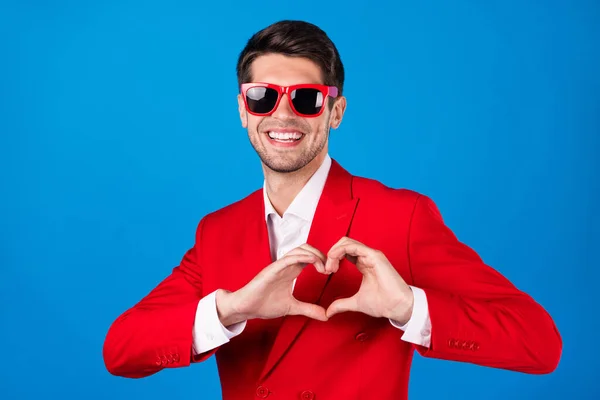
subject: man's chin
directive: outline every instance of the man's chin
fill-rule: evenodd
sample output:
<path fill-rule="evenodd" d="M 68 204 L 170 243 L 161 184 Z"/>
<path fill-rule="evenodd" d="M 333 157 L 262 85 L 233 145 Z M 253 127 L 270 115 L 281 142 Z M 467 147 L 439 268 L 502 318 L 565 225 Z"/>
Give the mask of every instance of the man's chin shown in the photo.
<path fill-rule="evenodd" d="M 265 163 L 266 166 L 271 170 L 278 173 L 290 173 L 295 172 L 301 169 L 304 165 L 291 164 L 277 163 Z"/>
<path fill-rule="evenodd" d="M 289 157 L 274 156 L 274 157 L 263 158 L 263 163 L 266 167 L 275 172 L 280 173 L 291 173 L 297 171 L 301 169 L 307 164 L 301 160 L 293 159 Z"/>

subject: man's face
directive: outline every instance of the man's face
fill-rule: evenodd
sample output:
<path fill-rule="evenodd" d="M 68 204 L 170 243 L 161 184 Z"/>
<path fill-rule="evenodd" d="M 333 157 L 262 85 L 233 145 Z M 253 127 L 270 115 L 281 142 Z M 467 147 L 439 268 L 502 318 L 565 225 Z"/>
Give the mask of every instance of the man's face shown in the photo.
<path fill-rule="evenodd" d="M 242 126 L 248 130 L 248 136 L 253 147 L 266 167 L 277 172 L 291 172 L 299 170 L 314 161 L 320 163 L 324 158 L 328 150 L 328 136 L 330 127 L 337 128 L 341 121 L 345 107 L 345 101 L 344 97 L 338 97 L 333 109 L 330 111 L 326 103 L 325 108 L 321 116 L 309 118 L 297 116 L 290 107 L 288 95 L 284 94 L 274 113 L 268 116 L 255 116 L 247 112 L 242 97 L 238 94 L 238 103 Z M 290 57 L 278 54 L 261 55 L 253 61 L 251 65 L 252 82 L 263 82 L 286 86 L 297 84 L 323 84 L 321 71 L 318 65 L 306 58 Z M 301 137 L 296 140 L 283 139 L 293 135 Z M 287 132 L 287 136 L 280 135 Z"/>

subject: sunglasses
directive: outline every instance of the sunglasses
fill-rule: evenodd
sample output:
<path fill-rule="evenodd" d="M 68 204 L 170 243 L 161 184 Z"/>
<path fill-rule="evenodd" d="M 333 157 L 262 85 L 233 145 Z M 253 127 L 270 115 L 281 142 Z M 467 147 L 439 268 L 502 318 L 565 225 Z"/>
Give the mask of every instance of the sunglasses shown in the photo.
<path fill-rule="evenodd" d="M 294 113 L 302 117 L 317 117 L 323 112 L 326 102 L 327 95 L 332 98 L 337 97 L 338 93 L 337 87 L 318 84 L 300 84 L 288 86 L 283 86 L 267 83 L 245 83 L 241 85 L 241 92 L 247 110 L 250 114 L 258 116 L 266 116 L 271 115 L 277 108 L 283 95 L 287 93 L 290 106 Z"/>

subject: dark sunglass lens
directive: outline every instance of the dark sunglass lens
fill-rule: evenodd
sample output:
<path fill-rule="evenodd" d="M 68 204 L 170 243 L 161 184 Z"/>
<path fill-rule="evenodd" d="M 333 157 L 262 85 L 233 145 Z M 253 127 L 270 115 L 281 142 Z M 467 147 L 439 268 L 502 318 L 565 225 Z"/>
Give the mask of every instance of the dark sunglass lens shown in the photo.
<path fill-rule="evenodd" d="M 246 91 L 246 98 L 248 107 L 251 112 L 258 113 L 267 113 L 272 111 L 277 101 L 278 96 L 278 92 L 272 88 L 260 87 L 252 87 Z"/>
<path fill-rule="evenodd" d="M 299 113 L 307 115 L 313 115 L 318 114 L 323 106 L 324 98 L 322 92 L 317 89 L 309 88 L 301 88 L 293 91 L 291 96 L 292 102 L 295 108 Z"/>

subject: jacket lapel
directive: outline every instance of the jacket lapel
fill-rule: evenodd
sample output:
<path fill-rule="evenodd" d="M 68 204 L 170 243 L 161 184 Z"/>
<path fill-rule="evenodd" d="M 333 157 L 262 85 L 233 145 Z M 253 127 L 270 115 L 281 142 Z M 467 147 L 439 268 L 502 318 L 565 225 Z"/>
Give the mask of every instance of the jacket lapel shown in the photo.
<path fill-rule="evenodd" d="M 348 234 L 352 219 L 358 202 L 358 198 L 352 198 L 351 186 L 353 177 L 333 159 L 330 171 L 314 215 L 308 238 L 307 243 L 327 255 L 329 249 L 343 237 Z M 285 316 L 261 374 L 261 379 L 265 378 L 277 364 L 308 322 L 309 318 L 302 316 Z M 326 286 L 332 275 L 319 274 L 311 264 L 304 269 L 297 279 L 294 289 L 294 297 L 300 301 L 318 304 Z"/>
<path fill-rule="evenodd" d="M 245 228 L 243 238 L 240 242 L 241 246 L 240 251 L 239 260 L 243 260 L 243 268 L 239 268 L 236 273 L 235 281 L 238 285 L 228 289 L 232 290 L 236 290 L 249 282 L 263 269 L 273 262 L 271 255 L 270 248 L 268 228 L 265 218 L 265 209 L 262 189 L 251 194 L 249 207 L 252 211 L 245 214 L 248 219 L 246 223 L 242 224 Z"/>

